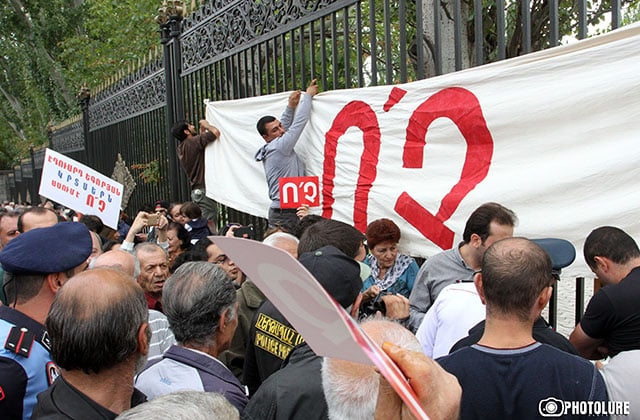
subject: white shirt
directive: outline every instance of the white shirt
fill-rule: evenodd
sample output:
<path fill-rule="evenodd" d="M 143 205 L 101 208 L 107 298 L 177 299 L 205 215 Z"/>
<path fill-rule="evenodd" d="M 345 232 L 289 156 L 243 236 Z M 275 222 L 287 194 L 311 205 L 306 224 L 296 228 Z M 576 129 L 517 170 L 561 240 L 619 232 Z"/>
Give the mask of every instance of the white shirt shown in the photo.
<path fill-rule="evenodd" d="M 434 303 L 429 309 L 416 333 L 418 339 L 425 354 L 434 359 L 443 356 L 448 355 L 451 348 L 458 340 L 467 336 L 470 329 L 486 317 L 485 307 L 482 303 L 473 282 L 465 282 L 449 285 L 442 290 Z"/>

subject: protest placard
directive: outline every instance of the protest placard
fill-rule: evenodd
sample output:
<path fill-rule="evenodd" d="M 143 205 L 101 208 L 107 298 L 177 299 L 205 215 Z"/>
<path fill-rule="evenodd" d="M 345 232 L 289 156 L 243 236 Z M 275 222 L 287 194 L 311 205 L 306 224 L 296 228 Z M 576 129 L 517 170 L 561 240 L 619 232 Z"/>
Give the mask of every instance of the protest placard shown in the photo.
<path fill-rule="evenodd" d="M 39 194 L 49 199 L 74 210 L 79 213 L 99 216 L 104 224 L 112 228 L 117 229 L 123 190 L 123 185 L 104 175 L 66 156 L 47 148 L 45 154 Z"/>

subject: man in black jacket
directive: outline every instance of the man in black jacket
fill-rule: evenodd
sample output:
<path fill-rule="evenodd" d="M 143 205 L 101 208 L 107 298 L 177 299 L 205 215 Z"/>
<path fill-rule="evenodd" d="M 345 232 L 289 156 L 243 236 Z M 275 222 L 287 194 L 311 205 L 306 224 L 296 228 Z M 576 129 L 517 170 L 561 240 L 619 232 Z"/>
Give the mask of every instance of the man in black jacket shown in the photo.
<path fill-rule="evenodd" d="M 94 418 L 115 419 L 118 414 L 146 400 L 145 395 L 133 388 L 133 375 L 145 365 L 150 335 L 147 306 L 143 291 L 130 277 L 119 271 L 108 269 L 95 269 L 81 273 L 69 280 L 56 296 L 46 320 L 46 327 L 51 339 L 51 355 L 62 371 L 52 386 L 38 396 L 38 402 L 33 412 L 32 419 L 70 418 L 80 420 Z"/>

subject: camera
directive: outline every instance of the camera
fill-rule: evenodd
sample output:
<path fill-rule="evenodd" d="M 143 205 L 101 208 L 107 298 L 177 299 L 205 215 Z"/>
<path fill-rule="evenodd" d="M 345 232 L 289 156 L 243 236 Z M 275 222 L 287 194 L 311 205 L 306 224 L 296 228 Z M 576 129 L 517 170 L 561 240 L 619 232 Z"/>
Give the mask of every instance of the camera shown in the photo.
<path fill-rule="evenodd" d="M 254 228 L 252 224 L 251 224 L 247 226 L 237 227 L 233 232 L 235 237 L 254 239 L 255 235 Z"/>
<path fill-rule="evenodd" d="M 544 417 L 561 417 L 564 413 L 564 405 L 563 401 L 553 397 L 549 397 L 540 401 L 538 409 L 539 409 L 539 414 Z"/>
<path fill-rule="evenodd" d="M 157 226 L 159 223 L 159 215 L 157 214 L 149 214 L 147 218 L 147 225 L 150 226 Z"/>
<path fill-rule="evenodd" d="M 388 291 L 381 291 L 373 300 L 363 304 L 360 307 L 359 314 L 359 318 L 362 319 L 374 315 L 378 312 L 380 312 L 382 316 L 386 316 L 386 307 L 384 302 L 382 299 L 383 296 L 394 294 Z"/>

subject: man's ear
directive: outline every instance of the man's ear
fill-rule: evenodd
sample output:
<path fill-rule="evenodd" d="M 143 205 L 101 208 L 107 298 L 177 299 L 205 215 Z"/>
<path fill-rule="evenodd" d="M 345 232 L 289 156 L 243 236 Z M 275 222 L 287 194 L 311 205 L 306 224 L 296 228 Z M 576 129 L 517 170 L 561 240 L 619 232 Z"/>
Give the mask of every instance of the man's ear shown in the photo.
<path fill-rule="evenodd" d="M 595 264 L 596 268 L 600 270 L 605 273 L 609 271 L 611 267 L 611 262 L 608 258 L 600 256 L 595 256 L 594 259 Z"/>
<path fill-rule="evenodd" d="M 147 355 L 149 350 L 149 341 L 151 335 L 149 331 L 149 324 L 145 321 L 140 327 L 137 335 L 138 349 L 141 355 Z"/>
<path fill-rule="evenodd" d="M 486 306 L 486 302 L 483 289 L 482 274 L 481 272 L 474 275 L 474 282 L 477 291 L 482 303 Z"/>
<path fill-rule="evenodd" d="M 543 289 L 540 294 L 537 300 L 537 306 L 538 304 L 537 310 L 540 312 L 546 307 L 553 293 L 553 287 L 549 286 Z"/>
<path fill-rule="evenodd" d="M 46 285 L 53 294 L 55 295 L 63 285 L 65 283 L 66 277 L 63 273 L 50 273 L 45 278 Z"/>
<path fill-rule="evenodd" d="M 219 325 L 218 329 L 222 332 L 224 332 L 227 327 L 228 321 L 228 317 L 230 309 L 228 308 L 224 310 L 220 316 Z"/>
<path fill-rule="evenodd" d="M 473 233 L 470 238 L 469 244 L 474 248 L 476 249 L 480 247 L 482 244 L 482 239 L 479 234 Z"/>

